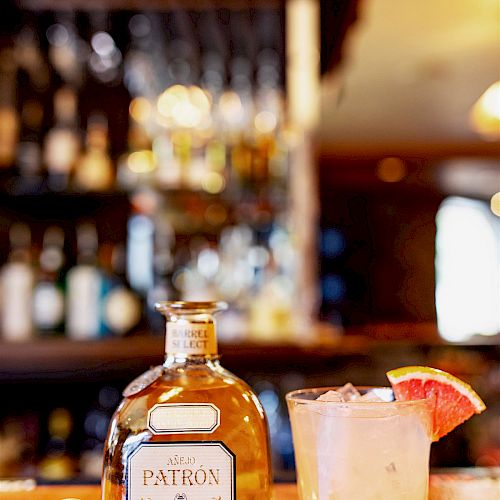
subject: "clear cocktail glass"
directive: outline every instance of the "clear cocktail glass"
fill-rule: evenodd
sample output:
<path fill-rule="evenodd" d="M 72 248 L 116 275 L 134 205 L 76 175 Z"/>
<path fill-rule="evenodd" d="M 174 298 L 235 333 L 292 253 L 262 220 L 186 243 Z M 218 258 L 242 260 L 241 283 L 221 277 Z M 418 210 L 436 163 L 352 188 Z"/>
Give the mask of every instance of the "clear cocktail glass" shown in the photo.
<path fill-rule="evenodd" d="M 299 493 L 301 500 L 402 500 L 426 500 L 428 491 L 429 462 L 432 428 L 432 399 L 425 399 L 406 402 L 392 400 L 392 390 L 388 388 L 365 388 L 357 388 L 362 395 L 368 392 L 380 396 L 384 401 L 357 400 L 345 402 L 341 401 L 323 401 L 316 398 L 336 388 L 301 389 L 287 394 L 286 398 L 291 421 Z"/>

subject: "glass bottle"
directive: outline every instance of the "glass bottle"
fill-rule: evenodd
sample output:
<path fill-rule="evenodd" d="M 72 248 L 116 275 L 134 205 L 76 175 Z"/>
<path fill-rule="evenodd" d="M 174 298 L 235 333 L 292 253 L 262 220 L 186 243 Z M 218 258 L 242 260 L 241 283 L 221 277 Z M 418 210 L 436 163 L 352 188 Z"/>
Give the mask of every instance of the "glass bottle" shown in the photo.
<path fill-rule="evenodd" d="M 81 223 L 77 228 L 77 264 L 68 271 L 66 278 L 66 294 L 65 323 L 67 336 L 73 340 L 88 340 L 98 337 L 102 331 L 102 323 L 101 306 L 103 287 L 103 277 L 98 261 L 98 240 L 97 229 L 93 223 Z"/>
<path fill-rule="evenodd" d="M 5 341 L 26 341 L 31 339 L 33 335 L 32 314 L 32 294 L 34 282 L 34 273 L 31 256 L 31 230 L 25 223 L 15 223 L 9 228 L 10 251 L 8 261 L 0 270 L 0 331 Z"/>
<path fill-rule="evenodd" d="M 108 124 L 107 119 L 104 115 L 98 114 L 92 114 L 89 118 L 87 127 L 86 150 L 80 158 L 77 163 L 74 180 L 76 187 L 84 191 L 91 191 L 98 192 L 112 189 L 114 182 L 114 170 L 113 163 L 109 155 Z"/>
<path fill-rule="evenodd" d="M 22 185 L 28 189 L 31 187 L 35 188 L 40 186 L 41 182 L 42 153 L 40 139 L 43 116 L 44 112 L 42 102 L 34 99 L 29 99 L 24 102 L 22 106 L 21 117 L 21 125 L 20 140 L 17 146 L 16 155 L 16 160 L 19 173 L 22 179 Z"/>
<path fill-rule="evenodd" d="M 125 278 L 126 258 L 124 245 L 118 244 L 114 246 L 109 244 L 101 244 L 100 260 L 102 264 L 105 284 L 105 293 L 102 302 L 102 307 L 103 321 L 106 329 L 105 334 L 110 333 L 118 335 L 124 335 L 130 332 L 139 323 L 142 313 L 142 305 L 139 296 L 129 288 Z"/>
<path fill-rule="evenodd" d="M 69 87 L 62 87 L 54 93 L 54 110 L 55 122 L 54 126 L 47 134 L 44 145 L 44 161 L 47 166 L 49 187 L 53 190 L 60 191 L 66 189 L 80 149 L 80 138 L 77 127 L 77 97 L 75 91 Z"/>
<path fill-rule="evenodd" d="M 51 334 L 63 330 L 64 318 L 64 285 L 62 273 L 65 258 L 64 255 L 64 231 L 59 227 L 50 225 L 44 233 L 42 250 L 39 259 L 39 267 L 37 281 L 33 290 L 33 323 L 38 333 Z"/>
<path fill-rule="evenodd" d="M 19 128 L 19 117 L 15 106 L 16 84 L 15 78 L 17 69 L 13 50 L 4 48 L 0 52 L 0 171 L 12 168 L 15 158 L 16 146 L 18 142 Z"/>
<path fill-rule="evenodd" d="M 221 366 L 217 352 L 214 313 L 226 308 L 226 304 L 219 302 L 160 302 L 156 308 L 167 317 L 166 356 L 164 364 L 150 370 L 131 383 L 124 391 L 124 397 L 111 422 L 105 451 L 102 490 L 102 499 L 113 500 L 149 498 L 155 500 L 166 498 L 197 500 L 219 499 L 230 500 L 270 499 L 271 480 L 267 422 L 262 406 L 249 386 Z"/>
<path fill-rule="evenodd" d="M 56 408 L 49 413 L 48 422 L 48 429 L 49 438 L 46 452 L 40 461 L 38 467 L 40 477 L 47 481 L 67 481 L 72 479 L 75 475 L 77 469 L 75 460 L 70 455 L 68 451 L 68 441 L 70 440 L 73 427 L 73 419 L 71 414 L 66 408 Z"/>

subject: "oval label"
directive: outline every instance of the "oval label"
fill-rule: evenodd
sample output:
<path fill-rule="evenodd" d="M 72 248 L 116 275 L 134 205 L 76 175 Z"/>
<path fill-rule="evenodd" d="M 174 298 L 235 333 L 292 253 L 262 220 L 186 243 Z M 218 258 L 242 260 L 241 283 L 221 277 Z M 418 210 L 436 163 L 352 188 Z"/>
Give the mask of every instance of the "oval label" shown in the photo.
<path fill-rule="evenodd" d="M 168 403 L 164 404 L 157 404 L 150 409 L 148 413 L 148 428 L 154 434 L 181 434 L 212 433 L 220 426 L 220 411 L 218 407 L 211 403 Z"/>

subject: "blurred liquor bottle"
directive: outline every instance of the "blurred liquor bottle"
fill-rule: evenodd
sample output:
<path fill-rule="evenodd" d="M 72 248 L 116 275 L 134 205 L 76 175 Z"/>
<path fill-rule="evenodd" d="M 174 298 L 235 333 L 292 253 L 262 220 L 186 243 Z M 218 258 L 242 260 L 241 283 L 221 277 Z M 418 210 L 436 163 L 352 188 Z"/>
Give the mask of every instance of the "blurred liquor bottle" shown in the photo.
<path fill-rule="evenodd" d="M 102 331 L 101 316 L 101 306 L 103 287 L 103 278 L 102 273 L 98 266 L 97 252 L 98 248 L 98 238 L 95 224 L 85 223 L 77 226 L 77 264 L 68 271 L 66 279 L 66 333 L 69 338 L 76 340 L 86 340 L 98 337 Z"/>
<path fill-rule="evenodd" d="M 15 76 L 17 68 L 15 63 L 13 50 L 9 48 L 5 48 L 0 51 L 0 169 L 8 169 L 13 167 L 18 139 L 19 127 L 19 119 L 15 104 Z"/>
<path fill-rule="evenodd" d="M 44 111 L 41 101 L 33 99 L 29 99 L 22 103 L 21 112 L 21 121 L 20 140 L 17 146 L 16 155 L 16 162 L 21 181 L 15 192 L 23 191 L 32 192 L 39 190 L 42 184 L 42 161 L 41 138 L 41 129 Z"/>
<path fill-rule="evenodd" d="M 174 145 L 171 137 L 167 134 L 162 134 L 155 138 L 152 145 L 152 149 L 157 163 L 157 167 L 155 171 L 155 184 L 161 189 L 176 189 L 181 187 L 181 165 L 177 156 L 174 152 Z"/>
<path fill-rule="evenodd" d="M 88 118 L 86 142 L 86 149 L 78 161 L 75 173 L 74 180 L 75 185 L 79 190 L 96 192 L 110 190 L 114 184 L 114 172 L 113 163 L 108 152 L 108 124 L 107 119 L 104 115 L 97 113 L 93 113 Z"/>
<path fill-rule="evenodd" d="M 42 93 L 48 89 L 51 77 L 51 72 L 47 62 L 46 57 L 41 48 L 39 33 L 41 31 L 36 16 L 29 13 L 25 18 L 21 29 L 14 39 L 14 56 L 17 69 L 24 73 L 28 79 L 30 88 L 38 92 Z M 22 93 L 25 89 L 18 89 Z"/>
<path fill-rule="evenodd" d="M 39 258 L 39 267 L 37 281 L 34 287 L 33 294 L 33 320 L 36 331 L 42 333 L 47 333 L 62 332 L 64 324 L 64 284 L 62 271 L 64 262 L 64 232 L 60 227 L 52 226 L 46 229 L 43 239 L 43 246 Z"/>
<path fill-rule="evenodd" d="M 62 87 L 54 93 L 54 114 L 55 120 L 53 128 L 46 135 L 44 147 L 44 162 L 46 166 L 48 174 L 48 182 L 50 190 L 59 191 L 67 189 L 69 185 L 69 180 L 75 165 L 80 149 L 80 137 L 77 126 L 77 97 L 75 91 L 69 87 Z"/>
<path fill-rule="evenodd" d="M 32 437 L 24 426 L 24 418 L 18 416 L 15 418 L 7 416 L 0 421 L 0 478 L 18 477 L 29 468 L 28 463 L 30 456 L 29 449 L 30 447 L 27 438 Z"/>
<path fill-rule="evenodd" d="M 155 229 L 154 212 L 157 210 L 159 201 L 157 193 L 149 189 L 145 189 L 134 194 L 131 201 L 134 212 L 129 219 L 127 224 L 126 263 L 126 273 L 128 282 L 133 290 L 144 297 L 153 286 L 154 280 L 154 239 Z"/>
<path fill-rule="evenodd" d="M 105 385 L 100 389 L 96 400 L 91 405 L 83 420 L 84 439 L 79 462 L 80 476 L 95 482 L 100 480 L 102 473 L 104 443 L 106 439 L 108 426 L 112 416 L 121 399 L 121 391 L 113 386 Z"/>
<path fill-rule="evenodd" d="M 70 412 L 64 408 L 56 408 L 50 414 L 48 420 L 48 425 L 49 439 L 45 456 L 40 460 L 39 467 L 39 476 L 45 480 L 52 481 L 63 481 L 71 479 L 76 475 L 77 469 L 75 459 L 68 454 L 68 443 L 73 427 L 73 420 Z"/>
<path fill-rule="evenodd" d="M 140 297 L 130 289 L 125 279 L 126 269 L 126 258 L 124 244 L 104 244 L 100 246 L 100 260 L 103 266 L 103 271 L 105 283 L 105 293 L 102 300 L 102 308 L 103 320 L 106 331 L 116 335 L 124 335 L 128 333 L 138 324 L 141 319 L 142 313 L 142 307 Z"/>
<path fill-rule="evenodd" d="M 1 332 L 5 340 L 12 341 L 22 341 L 29 340 L 33 335 L 32 314 L 32 295 L 34 280 L 34 272 L 31 260 L 31 230 L 26 224 L 14 223 L 9 230 L 10 250 L 8 261 L 3 267 L 0 273 L 0 312 Z"/>
<path fill-rule="evenodd" d="M 182 187 L 188 187 L 191 179 L 190 172 L 193 151 L 192 148 L 192 135 L 189 130 L 178 128 L 171 133 L 171 137 L 173 150 L 174 165 L 179 169 L 180 175 L 180 183 Z"/>
<path fill-rule="evenodd" d="M 157 155 L 154 155 L 151 146 L 151 141 L 143 124 L 134 119 L 134 114 L 138 119 L 144 111 L 144 106 L 149 106 L 146 102 L 145 98 L 138 98 L 133 100 L 130 106 L 131 117 L 127 137 L 128 151 L 120 156 L 117 163 L 117 184 L 120 188 L 131 191 L 140 186 L 150 185 L 154 183 L 153 175 L 157 166 Z"/>
<path fill-rule="evenodd" d="M 164 326 L 163 321 L 158 316 L 155 306 L 156 303 L 163 300 L 170 300 L 174 298 L 174 292 L 172 288 L 172 274 L 174 270 L 174 259 L 173 250 L 175 246 L 175 232 L 167 217 L 163 217 L 163 211 L 154 219 L 155 227 L 154 235 L 153 262 L 153 286 L 147 291 L 146 300 L 146 314 L 149 328 L 155 333 L 164 331 Z"/>
<path fill-rule="evenodd" d="M 47 56 L 53 69 L 63 81 L 78 89 L 82 84 L 84 80 L 84 68 L 86 61 L 86 54 L 88 50 L 87 44 L 84 40 L 80 38 L 76 24 L 76 12 L 69 9 L 54 11 L 54 24 L 50 25 L 46 31 L 46 36 L 49 46 L 48 45 Z"/>

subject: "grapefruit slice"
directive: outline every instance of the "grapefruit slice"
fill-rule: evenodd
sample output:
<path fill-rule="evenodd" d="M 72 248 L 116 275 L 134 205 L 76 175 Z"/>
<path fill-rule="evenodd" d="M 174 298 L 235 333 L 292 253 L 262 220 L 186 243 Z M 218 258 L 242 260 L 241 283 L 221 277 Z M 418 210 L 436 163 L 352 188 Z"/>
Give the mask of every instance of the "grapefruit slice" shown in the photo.
<path fill-rule="evenodd" d="M 479 414 L 486 409 L 485 404 L 471 386 L 454 376 L 444 371 L 429 367 L 415 366 L 409 366 L 391 370 L 386 374 L 392 386 L 396 400 L 406 401 L 418 399 L 431 398 L 435 399 L 435 405 L 433 423 L 433 442 L 438 440 L 475 414 Z"/>

